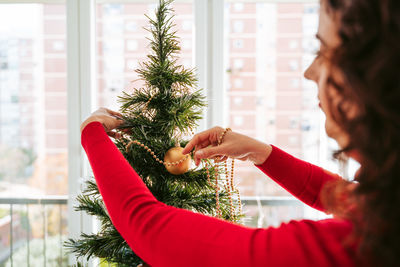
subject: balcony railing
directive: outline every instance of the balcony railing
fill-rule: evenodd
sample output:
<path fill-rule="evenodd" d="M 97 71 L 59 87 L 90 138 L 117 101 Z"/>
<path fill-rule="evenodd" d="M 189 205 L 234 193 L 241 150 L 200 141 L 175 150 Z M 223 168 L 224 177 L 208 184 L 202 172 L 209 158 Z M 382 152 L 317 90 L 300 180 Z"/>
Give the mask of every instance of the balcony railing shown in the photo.
<path fill-rule="evenodd" d="M 67 231 L 67 208 L 68 196 L 48 196 L 37 198 L 0 198 L 0 211 L 3 211 L 3 217 L 0 212 L 0 267 L 5 266 L 18 266 L 20 262 L 24 262 L 23 266 L 67 266 L 67 256 L 63 246 Z M 242 197 L 242 201 L 244 206 L 243 210 L 247 216 L 246 225 L 257 227 L 277 226 L 283 221 L 302 218 L 304 214 L 303 204 L 297 200 L 291 197 Z"/>
<path fill-rule="evenodd" d="M 23 198 L 0 198 L 0 210 L 3 214 L 0 220 L 0 266 L 19 266 L 22 262 L 24 266 L 67 266 L 66 257 L 63 252 L 63 248 L 62 244 L 65 240 L 67 223 L 66 224 L 67 204 L 68 196 L 45 196 L 47 197 Z"/>

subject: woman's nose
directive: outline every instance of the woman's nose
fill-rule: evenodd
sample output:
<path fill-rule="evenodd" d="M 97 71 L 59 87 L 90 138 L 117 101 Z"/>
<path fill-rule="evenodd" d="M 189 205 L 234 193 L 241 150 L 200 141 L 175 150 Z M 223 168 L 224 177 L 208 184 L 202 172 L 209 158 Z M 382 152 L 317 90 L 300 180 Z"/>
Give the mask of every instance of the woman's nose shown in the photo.
<path fill-rule="evenodd" d="M 312 66 L 310 66 L 305 70 L 304 74 L 304 77 L 309 80 L 311 80 L 311 72 L 310 67 Z"/>
<path fill-rule="evenodd" d="M 317 72 L 318 68 L 316 68 L 316 61 L 314 58 L 314 60 L 311 64 L 305 71 L 304 73 L 304 77 L 309 80 L 313 80 L 313 81 L 317 82 L 318 78 Z"/>

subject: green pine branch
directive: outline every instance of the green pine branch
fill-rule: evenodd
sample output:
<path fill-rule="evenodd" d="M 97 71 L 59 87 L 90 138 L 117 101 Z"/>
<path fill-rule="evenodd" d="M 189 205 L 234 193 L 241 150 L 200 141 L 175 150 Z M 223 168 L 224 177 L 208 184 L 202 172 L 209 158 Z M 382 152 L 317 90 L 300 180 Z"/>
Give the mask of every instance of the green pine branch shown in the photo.
<path fill-rule="evenodd" d="M 81 258 L 85 258 L 88 260 L 93 257 L 97 257 L 105 260 L 111 263 L 117 263 L 122 265 L 120 266 L 135 266 L 143 262 L 130 248 L 126 242 L 114 228 L 112 229 L 104 230 L 102 234 L 88 234 L 82 233 L 80 240 L 70 239 L 65 243 L 65 246 L 68 250 L 76 255 L 78 259 Z"/>

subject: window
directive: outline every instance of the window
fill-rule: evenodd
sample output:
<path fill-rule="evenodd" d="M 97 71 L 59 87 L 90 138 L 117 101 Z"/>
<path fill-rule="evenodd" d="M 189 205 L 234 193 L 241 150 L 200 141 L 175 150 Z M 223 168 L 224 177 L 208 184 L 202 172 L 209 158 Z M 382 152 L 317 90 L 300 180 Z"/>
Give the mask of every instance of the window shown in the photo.
<path fill-rule="evenodd" d="M 233 41 L 233 44 L 234 48 L 241 49 L 244 47 L 244 41 L 240 39 L 237 39 Z"/>
<path fill-rule="evenodd" d="M 47 195 L 64 195 L 68 194 L 67 107 L 66 8 L 62 1 L 57 1 L 57 4 L 0 4 L 0 198 L 4 201 L 0 205 L 0 255 L 0 265 L 9 266 L 27 263 L 28 242 L 32 251 L 29 259 L 33 265 L 44 266 L 43 257 L 47 252 L 47 261 L 62 261 L 66 265 L 67 257 L 62 252 L 62 243 L 65 239 L 67 225 L 66 218 L 67 208 L 65 204 L 61 205 L 30 205 L 26 198 L 42 198 Z M 48 243 L 47 246 L 53 248 L 51 253 L 43 247 L 44 239 Z M 13 204 L 13 198 L 19 198 L 20 202 Z M 3 204 L 6 199 L 11 199 L 9 204 Z M 9 257 L 13 251 L 13 264 Z"/>
<path fill-rule="evenodd" d="M 243 32 L 244 28 L 244 22 L 241 20 L 236 20 L 238 21 L 234 21 L 233 24 L 233 32 L 238 33 L 239 33 Z"/>
<path fill-rule="evenodd" d="M 119 109 L 118 97 L 124 91 L 129 92 L 141 87 L 144 83 L 139 78 L 135 71 L 139 66 L 140 63 L 146 60 L 146 56 L 150 51 L 148 44 L 148 40 L 144 38 L 150 34 L 143 28 L 148 26 L 148 20 L 145 15 L 153 16 L 153 12 L 157 5 L 143 0 L 130 3 L 119 3 L 115 1 L 111 3 L 98 4 L 96 8 L 97 44 L 98 49 L 97 54 L 97 61 L 98 102 L 99 106 L 105 106 L 115 110 Z M 192 67 L 193 50 L 192 46 L 193 40 L 193 26 L 194 21 L 193 10 L 193 4 L 189 1 L 181 2 L 177 1 L 174 5 L 176 15 L 175 20 L 176 27 L 178 31 L 177 35 L 180 39 L 181 50 L 179 63 L 187 67 Z"/>
<path fill-rule="evenodd" d="M 67 194 L 68 190 L 67 173 L 67 136 L 66 51 L 65 47 L 66 37 L 66 10 L 64 4 L 1 4 L 0 13 L 0 49 L 1 58 L 0 85 L 0 196 L 17 196 L 24 197 L 28 194 L 54 195 Z"/>

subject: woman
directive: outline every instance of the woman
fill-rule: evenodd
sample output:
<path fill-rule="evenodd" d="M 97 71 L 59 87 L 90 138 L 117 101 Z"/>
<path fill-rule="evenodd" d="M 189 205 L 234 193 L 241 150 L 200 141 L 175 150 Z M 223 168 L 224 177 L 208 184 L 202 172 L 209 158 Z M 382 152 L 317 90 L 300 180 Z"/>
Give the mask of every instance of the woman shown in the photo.
<path fill-rule="evenodd" d="M 327 134 L 339 144 L 341 151 L 359 162 L 361 166 L 355 178 L 358 183 L 350 183 L 318 167 L 294 158 L 277 148 L 234 132 L 227 132 L 221 146 L 215 146 L 224 129 L 217 127 L 198 134 L 186 146 L 184 152 L 188 153 L 194 149 L 196 164 L 201 159 L 219 156 L 249 160 L 294 195 L 309 205 L 320 210 L 333 213 L 336 218 L 319 221 L 292 221 L 277 228 L 253 229 L 168 206 L 156 200 L 107 136 L 119 137 L 113 130 L 122 122 L 114 117 L 119 114 L 102 108 L 96 111 L 81 126 L 83 146 L 87 153 L 106 205 L 115 226 L 137 254 L 152 266 L 353 266 L 357 265 L 386 266 L 398 265 L 397 256 L 400 251 L 400 133 L 400 12 L 400 1 L 394 0 L 322 0 L 317 38 L 321 41 L 320 52 L 305 73 L 305 77 L 317 83 L 321 109 L 326 115 L 325 127 Z"/>

